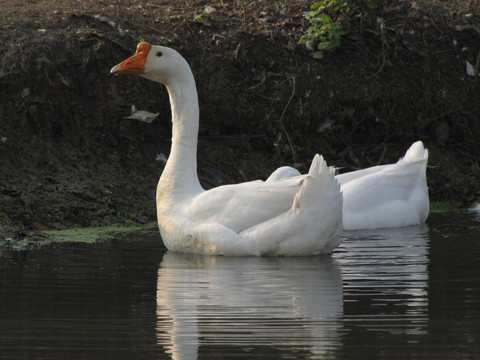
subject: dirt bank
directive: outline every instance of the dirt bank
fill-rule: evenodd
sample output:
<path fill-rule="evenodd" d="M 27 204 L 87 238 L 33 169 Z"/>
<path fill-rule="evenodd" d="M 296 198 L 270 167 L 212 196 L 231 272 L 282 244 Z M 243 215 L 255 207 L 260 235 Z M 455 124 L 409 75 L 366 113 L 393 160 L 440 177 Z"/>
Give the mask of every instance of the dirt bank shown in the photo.
<path fill-rule="evenodd" d="M 197 81 L 201 111 L 199 150 L 199 175 L 206 186 L 266 177 L 279 165 L 294 165 L 304 172 L 315 152 L 322 153 L 330 164 L 342 167 L 344 171 L 396 161 L 414 140 L 422 140 L 430 150 L 428 179 L 432 201 L 446 201 L 456 206 L 464 206 L 480 198 L 480 88 L 479 79 L 466 74 L 466 61 L 477 67 L 480 50 L 480 9 L 476 1 L 451 1 L 446 8 L 438 0 L 406 1 L 388 1 L 369 18 L 383 26 L 383 32 L 372 33 L 371 28 L 353 20 L 351 33 L 343 38 L 341 47 L 320 60 L 311 58 L 305 48 L 297 44 L 309 23 L 302 16 L 312 1 L 106 1 L 3 0 L 2 4 L 0 44 L 0 224 L 9 236 L 21 234 L 18 230 L 149 222 L 155 218 L 154 190 L 170 148 L 170 114 L 168 98 L 162 86 L 134 77 L 112 77 L 108 72 L 111 67 L 133 53 L 140 39 L 173 47 L 182 53 L 191 65 Z M 128 119 L 132 107 L 160 114 L 151 124 Z"/>

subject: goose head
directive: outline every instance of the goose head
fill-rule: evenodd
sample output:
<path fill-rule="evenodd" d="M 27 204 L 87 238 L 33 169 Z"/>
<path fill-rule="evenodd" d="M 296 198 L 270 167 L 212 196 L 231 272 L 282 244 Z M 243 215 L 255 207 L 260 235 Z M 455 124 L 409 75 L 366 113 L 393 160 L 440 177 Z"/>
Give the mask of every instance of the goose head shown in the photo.
<path fill-rule="evenodd" d="M 173 81 L 177 82 L 181 82 L 182 78 L 186 79 L 190 77 L 191 72 L 188 64 L 184 58 L 176 51 L 167 47 L 152 45 L 146 42 L 140 42 L 137 46 L 136 52 L 134 55 L 113 67 L 110 71 L 111 74 L 129 74 L 138 75 L 143 77 L 163 84 L 169 86 Z"/>

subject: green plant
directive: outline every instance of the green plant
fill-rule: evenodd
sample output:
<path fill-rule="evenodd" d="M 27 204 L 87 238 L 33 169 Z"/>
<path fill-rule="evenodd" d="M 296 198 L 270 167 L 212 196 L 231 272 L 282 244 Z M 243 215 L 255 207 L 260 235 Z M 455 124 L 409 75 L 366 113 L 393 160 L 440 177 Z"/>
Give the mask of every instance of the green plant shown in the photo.
<path fill-rule="evenodd" d="M 202 13 L 195 15 L 193 21 L 201 24 L 208 27 L 212 26 L 212 24 L 210 20 L 207 12 L 202 12 Z"/>
<path fill-rule="evenodd" d="M 312 5 L 309 12 L 305 13 L 304 17 L 309 20 L 310 24 L 305 33 L 301 38 L 299 43 L 311 47 L 314 51 L 310 54 L 315 58 L 322 58 L 325 51 L 332 51 L 340 46 L 342 36 L 349 32 L 351 19 L 356 16 L 360 16 L 369 9 L 376 9 L 378 6 L 376 0 L 321 0 Z"/>

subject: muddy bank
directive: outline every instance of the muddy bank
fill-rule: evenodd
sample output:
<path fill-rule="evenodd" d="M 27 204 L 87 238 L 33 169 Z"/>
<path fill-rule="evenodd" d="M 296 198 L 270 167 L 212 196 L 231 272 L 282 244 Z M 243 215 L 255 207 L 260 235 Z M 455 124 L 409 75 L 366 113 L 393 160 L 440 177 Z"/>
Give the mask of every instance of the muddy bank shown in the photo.
<path fill-rule="evenodd" d="M 464 206 L 480 198 L 480 144 L 479 80 L 466 74 L 466 61 L 476 66 L 480 49 L 480 8 L 471 1 L 452 2 L 448 9 L 438 1 L 394 2 L 379 9 L 375 16 L 386 24 L 381 36 L 355 24 L 339 49 L 320 60 L 313 59 L 297 42 L 308 25 L 302 15 L 310 2 L 296 1 L 271 2 L 161 1 L 150 4 L 143 1 L 99 2 L 88 0 L 70 2 L 6 0 L 2 6 L 2 29 L 0 41 L 0 224 L 9 235 L 32 229 L 59 229 L 80 226 L 102 226 L 118 223 L 143 224 L 155 219 L 154 190 L 170 148 L 170 112 L 167 94 L 161 86 L 139 78 L 109 76 L 109 68 L 131 55 L 140 39 L 173 47 L 183 54 L 191 65 L 197 81 L 201 112 L 198 161 L 199 175 L 206 186 L 263 178 L 280 165 L 293 165 L 305 172 L 314 153 L 322 153 L 329 163 L 345 171 L 396 161 L 413 141 L 422 140 L 430 150 L 428 179 L 432 201 L 448 202 L 454 207 Z M 132 107 L 160 114 L 151 124 L 128 119 Z M 212 7 L 206 21 L 194 17 L 205 12 L 206 5 Z"/>

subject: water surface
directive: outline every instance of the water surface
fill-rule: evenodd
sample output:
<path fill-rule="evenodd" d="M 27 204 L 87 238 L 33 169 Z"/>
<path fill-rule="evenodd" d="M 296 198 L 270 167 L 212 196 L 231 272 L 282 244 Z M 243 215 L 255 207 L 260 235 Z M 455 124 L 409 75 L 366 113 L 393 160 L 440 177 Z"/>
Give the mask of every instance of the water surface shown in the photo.
<path fill-rule="evenodd" d="M 0 249 L 0 359 L 333 359 L 480 359 L 480 219 L 473 214 L 459 214 L 431 215 L 426 225 L 397 229 L 346 232 L 343 244 L 330 256 L 298 258 L 236 258 L 188 256 L 165 252 L 159 237 L 117 241 L 110 244 L 92 244 L 52 245 L 34 250 Z"/>

